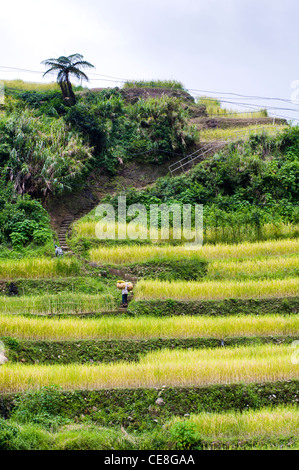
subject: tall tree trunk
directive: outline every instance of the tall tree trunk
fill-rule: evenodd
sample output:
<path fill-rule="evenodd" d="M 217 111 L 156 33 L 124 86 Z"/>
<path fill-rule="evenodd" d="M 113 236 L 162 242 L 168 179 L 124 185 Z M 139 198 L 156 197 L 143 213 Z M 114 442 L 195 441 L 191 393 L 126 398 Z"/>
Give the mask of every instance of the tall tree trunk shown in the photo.
<path fill-rule="evenodd" d="M 60 87 L 62 92 L 64 103 L 68 106 L 72 106 L 76 103 L 76 99 L 73 91 L 72 86 L 70 82 L 67 77 L 67 80 L 66 80 L 59 82 Z"/>
<path fill-rule="evenodd" d="M 67 85 L 65 81 L 63 81 L 59 82 L 59 83 L 65 104 L 68 104 L 69 100 L 68 94 L 68 90 Z"/>
<path fill-rule="evenodd" d="M 76 102 L 76 98 L 74 93 L 73 90 L 71 82 L 70 82 L 68 74 L 66 76 L 66 85 L 68 90 L 69 104 L 71 106 L 73 106 Z"/>

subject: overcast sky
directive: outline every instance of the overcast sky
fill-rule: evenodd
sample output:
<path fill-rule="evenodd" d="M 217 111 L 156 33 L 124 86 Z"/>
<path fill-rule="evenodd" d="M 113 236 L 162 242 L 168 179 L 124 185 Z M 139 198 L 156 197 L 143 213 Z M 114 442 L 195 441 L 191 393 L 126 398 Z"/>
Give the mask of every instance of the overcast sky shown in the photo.
<path fill-rule="evenodd" d="M 20 78 L 27 81 L 52 81 L 55 77 L 42 78 L 42 73 L 33 73 L 18 71 L 11 72 L 2 67 L 13 67 L 43 72 L 44 66 L 40 63 L 44 59 L 77 53 L 83 54 L 84 59 L 94 64 L 96 68 L 87 73 L 90 77 L 89 87 L 122 86 L 116 79 L 169 79 L 181 81 L 187 89 L 196 90 L 192 94 L 207 94 L 224 97 L 229 101 L 233 97 L 222 93 L 234 93 L 299 100 L 299 4 L 298 0 L 86 0 L 53 0 L 46 2 L 35 0 L 12 0 L 1 3 L 1 42 L 0 79 Z M 265 102 L 270 106 L 285 108 L 295 107 L 288 102 Z M 278 109 L 276 114 L 293 117 L 297 116 L 292 111 Z M 240 103 L 265 104 L 258 100 L 246 100 L 239 98 Z M 103 75 L 114 78 L 105 81 Z"/>

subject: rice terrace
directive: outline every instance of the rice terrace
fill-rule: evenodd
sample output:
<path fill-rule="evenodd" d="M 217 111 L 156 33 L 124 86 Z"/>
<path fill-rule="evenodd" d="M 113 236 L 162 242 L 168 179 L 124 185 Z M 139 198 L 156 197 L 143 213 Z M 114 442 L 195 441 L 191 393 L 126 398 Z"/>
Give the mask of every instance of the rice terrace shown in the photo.
<path fill-rule="evenodd" d="M 90 88 L 72 85 L 65 71 L 69 65 L 80 77 L 80 66 L 93 68 L 80 54 L 43 61 L 47 71 L 59 70 L 58 83 L 43 84 L 4 80 L 5 99 L 0 111 L 0 245 L 0 450 L 256 450 L 299 449 L 299 240 L 298 183 L 299 127 L 282 118 L 270 117 L 265 108 L 240 112 L 224 106 L 219 99 L 203 95 L 194 98 L 179 81 L 128 81 L 120 87 Z M 167 237 L 160 217 L 154 237 L 139 237 L 140 233 L 151 234 L 150 207 L 189 207 L 191 229 L 196 231 L 195 205 L 202 205 L 202 245 L 186 249 L 187 237 L 178 237 L 173 215 L 169 214 Z M 104 224 L 111 236 L 99 237 L 99 227 L 110 208 L 117 221 Z M 120 217 L 118 199 L 125 195 L 131 211 Z M 132 227 L 143 209 L 146 219 Z M 172 165 L 181 170 L 173 174 L 170 169 Z M 99 205 L 105 209 L 99 216 Z"/>

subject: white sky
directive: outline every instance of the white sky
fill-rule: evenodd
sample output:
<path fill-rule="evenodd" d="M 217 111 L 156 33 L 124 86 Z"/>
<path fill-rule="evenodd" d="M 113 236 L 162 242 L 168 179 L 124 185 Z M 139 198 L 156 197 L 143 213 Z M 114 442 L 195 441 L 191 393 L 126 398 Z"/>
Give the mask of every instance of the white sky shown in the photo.
<path fill-rule="evenodd" d="M 35 0 L 11 0 L 2 3 L 0 8 L 1 30 L 0 79 L 11 79 L 20 78 L 27 81 L 52 81 L 55 77 L 42 78 L 42 73 L 9 72 L 5 67 L 12 67 L 44 72 L 41 60 L 80 52 L 85 59 L 95 65 L 96 69 L 87 72 L 90 78 L 89 87 L 122 86 L 116 80 L 104 81 L 103 75 L 125 79 L 169 79 L 181 81 L 187 89 L 214 91 L 223 97 L 223 92 L 291 99 L 299 99 L 299 53 L 298 49 L 299 31 L 298 27 L 299 9 L 299 0 L 98 0 L 53 0 L 46 2 Z M 282 102 L 263 102 L 256 100 L 245 101 L 240 97 L 239 102 L 288 108 L 295 106 Z M 285 110 L 276 110 L 278 115 L 297 117 L 296 113 Z"/>

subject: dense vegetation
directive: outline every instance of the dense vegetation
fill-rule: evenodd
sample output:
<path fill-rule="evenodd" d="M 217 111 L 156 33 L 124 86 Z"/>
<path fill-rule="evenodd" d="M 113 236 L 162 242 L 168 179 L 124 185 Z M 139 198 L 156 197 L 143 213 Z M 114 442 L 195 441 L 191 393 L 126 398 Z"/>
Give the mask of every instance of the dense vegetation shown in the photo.
<path fill-rule="evenodd" d="M 7 401 L 12 407 L 10 420 L 0 419 L 0 449 L 5 450 L 112 450 L 140 450 L 145 449 L 158 450 L 245 449 L 298 449 L 298 431 L 294 432 L 298 424 L 298 411 L 295 407 L 298 381 L 291 381 L 287 383 L 271 383 L 240 385 L 226 385 L 201 388 L 168 388 L 145 390 L 79 391 L 63 393 L 58 386 L 42 387 L 40 391 L 27 391 Z M 163 407 L 156 405 L 155 400 L 162 396 Z M 269 404 L 269 397 L 272 397 L 273 405 Z M 125 427 L 119 427 L 118 423 L 123 423 Z M 166 426 L 159 425 L 166 420 Z M 172 410 L 176 411 L 175 418 Z M 137 428 L 142 432 L 136 433 Z"/>
<path fill-rule="evenodd" d="M 182 102 L 185 91 L 180 83 L 155 81 L 126 84 L 124 90 L 114 89 L 92 92 L 74 87 L 77 102 L 72 106 L 64 100 L 57 86 L 37 87 L 14 83 L 6 84 L 6 108 L 0 111 L 0 382 L 0 450 L 50 449 L 165 450 L 281 448 L 299 449 L 298 422 L 298 173 L 299 127 L 291 127 L 279 134 L 254 136 L 245 142 L 237 142 L 201 162 L 188 173 L 173 178 L 163 177 L 145 191 L 126 190 L 127 204 L 203 204 L 205 245 L 198 251 L 187 251 L 180 240 L 163 241 L 113 240 L 111 244 L 95 239 L 95 210 L 74 225 L 71 245 L 82 257 L 69 254 L 64 258 L 53 259 L 53 237 L 45 203 L 55 195 L 71 194 L 90 179 L 104 175 L 109 183 L 130 162 L 146 163 L 151 168 L 188 152 L 198 140 L 197 131 L 190 124 L 191 114 L 203 116 L 204 99 L 198 103 Z M 121 292 L 116 289 L 116 280 L 134 278 L 134 290 L 127 309 L 119 308 Z M 231 115 L 214 100 L 205 109 L 226 118 Z M 150 99 L 139 87 L 156 88 Z M 162 93 L 163 87 L 171 87 L 173 98 Z M 105 199 L 117 205 L 117 195 Z M 220 136 L 212 128 L 207 133 Z M 264 111 L 254 117 L 263 119 Z"/>
<path fill-rule="evenodd" d="M 196 136 L 195 130 L 187 124 L 188 112 L 181 107 L 181 100 L 165 96 L 159 99 L 140 100 L 134 104 L 126 104 L 122 96 L 118 90 L 102 91 L 100 94 L 89 93 L 75 106 L 70 109 L 65 117 L 66 121 L 89 136 L 89 140 L 95 151 L 95 165 L 101 169 L 107 169 L 113 174 L 119 165 L 128 161 L 135 160 L 144 162 L 161 163 L 166 160 L 174 153 L 183 154 L 187 147 L 194 143 Z"/>
<path fill-rule="evenodd" d="M 298 203 L 299 181 L 299 130 L 296 126 L 286 130 L 280 135 L 276 137 L 264 135 L 252 136 L 246 143 L 236 142 L 195 166 L 189 173 L 174 177 L 162 177 L 151 187 L 143 191 L 137 191 L 133 189 L 127 192 L 127 204 L 142 203 L 147 207 L 151 204 L 204 204 L 204 228 L 208 242 L 223 242 L 249 240 L 268 238 L 276 238 L 279 233 L 279 227 L 283 224 L 298 224 L 299 218 Z M 117 207 L 117 197 L 107 199 Z M 269 223 L 272 227 L 272 236 L 269 232 Z"/>
<path fill-rule="evenodd" d="M 45 245 L 52 240 L 53 234 L 49 227 L 50 218 L 47 212 L 37 200 L 32 200 L 28 194 L 24 197 L 16 195 L 11 184 L 5 184 L 2 179 L 0 182 L 0 244 L 5 242 L 11 244 L 14 248 L 18 249 L 25 245 L 31 244 L 36 245 Z M 0 256 L 7 255 L 7 252 L 2 252 Z"/>
<path fill-rule="evenodd" d="M 6 109 L 0 116 L 0 160 L 1 192 L 6 204 L 13 204 L 19 195 L 29 195 L 43 203 L 48 196 L 74 190 L 83 185 L 87 174 L 92 170 L 114 174 L 120 166 L 134 160 L 143 162 L 162 163 L 175 153 L 182 154 L 194 143 L 197 136 L 194 127 L 187 125 L 188 113 L 181 105 L 181 100 L 165 96 L 161 99 L 140 100 L 134 104 L 127 104 L 118 89 L 105 90 L 100 93 L 83 92 L 77 95 L 76 105 L 66 106 L 62 97 L 55 86 L 33 90 L 18 83 L 6 83 Z M 17 240 L 19 244 L 25 244 L 32 239 L 33 232 L 28 229 L 28 234 L 20 230 L 15 230 L 22 234 Z M 10 232 L 2 228 L 2 241 L 11 244 Z M 39 218 L 38 210 L 34 215 L 34 219 Z M 43 222 L 39 228 L 45 228 Z M 77 87 L 75 91 L 81 90 Z"/>
<path fill-rule="evenodd" d="M 189 114 L 181 99 L 165 95 L 159 98 L 140 99 L 135 103 L 127 103 L 118 88 L 95 93 L 83 91 L 77 95 L 77 102 L 73 107 L 66 106 L 60 93 L 55 89 L 33 91 L 7 87 L 7 101 L 6 112 L 0 118 L 0 160 L 3 192 L 9 181 L 13 181 L 12 190 L 13 194 L 28 194 L 43 200 L 49 195 L 73 190 L 82 184 L 87 174 L 92 170 L 113 174 L 129 161 L 162 163 L 173 155 L 184 155 L 198 139 L 197 131 L 188 122 Z M 235 143 L 199 164 L 187 175 L 160 178 L 153 187 L 145 191 L 127 191 L 127 204 L 142 203 L 147 207 L 152 203 L 204 204 L 204 225 L 206 240 L 211 243 L 275 238 L 280 237 L 296 236 L 294 229 L 289 233 L 288 224 L 298 225 L 298 168 L 299 132 L 297 126 L 286 130 L 279 136 L 252 136 L 247 143 Z M 9 234 L 3 233 L 4 240 L 11 242 Z M 173 83 L 173 87 L 182 88 L 181 84 Z M 148 85 L 162 86 L 163 82 Z M 212 105 L 219 106 L 216 100 Z"/>
<path fill-rule="evenodd" d="M 46 115 L 58 119 L 62 117 L 72 130 L 80 133 L 84 139 L 94 150 L 94 167 L 99 167 L 103 170 L 115 171 L 120 162 L 134 159 L 137 155 L 144 161 L 161 162 L 168 158 L 175 152 L 183 153 L 189 146 L 193 144 L 197 136 L 194 128 L 187 123 L 188 113 L 181 105 L 181 99 L 165 96 L 158 99 L 140 100 L 134 104 L 127 104 L 118 88 L 95 93 L 91 92 L 83 92 L 77 95 L 77 103 L 71 107 L 66 107 L 59 93 L 55 91 L 42 92 L 8 90 L 8 109 L 12 110 L 16 108 L 23 111 L 25 105 L 35 110 L 35 117 Z"/>

